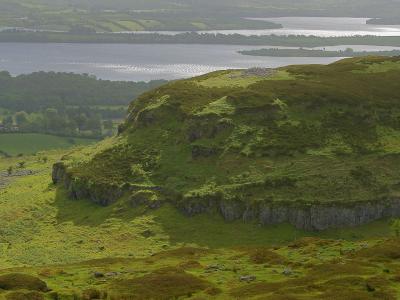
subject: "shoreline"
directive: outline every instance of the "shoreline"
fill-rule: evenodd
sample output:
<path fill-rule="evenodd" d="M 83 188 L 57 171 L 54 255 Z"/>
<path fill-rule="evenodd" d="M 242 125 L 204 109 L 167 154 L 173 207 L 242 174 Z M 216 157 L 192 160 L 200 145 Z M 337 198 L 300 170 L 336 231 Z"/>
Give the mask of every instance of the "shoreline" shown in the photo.
<path fill-rule="evenodd" d="M 185 44 L 218 45 L 231 45 L 266 46 L 307 47 L 340 46 L 338 45 L 365 45 L 400 47 L 400 36 L 372 36 L 326 37 L 295 35 L 280 36 L 276 35 L 252 36 L 248 36 L 237 34 L 232 35 L 216 34 L 183 33 L 175 35 L 164 35 L 156 33 L 134 34 L 81 34 L 59 33 L 48 33 L 38 32 L 34 33 L 18 32 L 0 32 L 0 43 L 36 43 L 43 44 L 62 43 L 75 44 L 79 43 L 84 44 Z"/>

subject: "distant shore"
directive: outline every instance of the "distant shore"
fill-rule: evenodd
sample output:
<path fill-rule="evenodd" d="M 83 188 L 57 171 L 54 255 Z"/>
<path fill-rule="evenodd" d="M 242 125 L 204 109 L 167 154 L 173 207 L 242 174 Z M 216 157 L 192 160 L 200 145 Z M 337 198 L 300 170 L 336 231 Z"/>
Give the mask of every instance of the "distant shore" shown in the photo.
<path fill-rule="evenodd" d="M 256 36 L 246 36 L 238 34 L 227 35 L 223 34 L 198 33 L 194 32 L 186 33 L 182 33 L 175 35 L 166 35 L 155 33 L 122 34 L 108 33 L 79 34 L 56 32 L 30 32 L 6 31 L 0 33 L 0 43 L 14 42 L 29 43 L 91 43 L 136 44 L 200 44 L 233 45 L 260 45 L 298 47 L 316 47 L 346 45 L 367 45 L 400 47 L 400 36 L 360 36 L 338 37 L 324 37 L 295 35 L 283 36 L 272 35 Z"/>
<path fill-rule="evenodd" d="M 284 49 L 271 48 L 267 49 L 248 50 L 240 51 L 238 52 L 243 55 L 256 56 L 284 57 L 351 57 L 374 56 L 400 56 L 400 50 L 384 51 L 355 51 L 349 48 L 345 50 L 334 51 L 311 49 L 302 49 L 304 48 L 296 49 Z"/>

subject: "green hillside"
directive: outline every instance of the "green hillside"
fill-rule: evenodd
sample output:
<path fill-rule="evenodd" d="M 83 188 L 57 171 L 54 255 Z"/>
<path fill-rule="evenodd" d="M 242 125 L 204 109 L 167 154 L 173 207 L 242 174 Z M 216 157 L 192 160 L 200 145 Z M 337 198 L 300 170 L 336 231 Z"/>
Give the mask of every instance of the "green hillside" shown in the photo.
<path fill-rule="evenodd" d="M 388 0 L 382 0 L 378 3 L 372 0 L 341 1 L 321 0 L 284 1 L 278 0 L 238 0 L 198 1 L 186 0 L 174 1 L 156 0 L 152 1 L 134 0 L 120 0 L 116 1 L 102 0 L 1 0 L 0 5 L 0 27 L 17 27 L 55 31 L 63 31 L 75 33 L 137 31 L 148 30 L 184 30 L 243 29 L 257 29 L 280 28 L 279 24 L 268 22 L 245 19 L 245 17 L 317 16 L 340 17 L 361 17 L 382 18 L 391 20 L 396 17 L 400 6 L 398 1 Z"/>
<path fill-rule="evenodd" d="M 143 95 L 131 105 L 128 120 L 120 129 L 120 135 L 97 146 L 64 158 L 63 162 L 55 166 L 54 182 L 64 181 L 73 198 L 90 198 L 101 205 L 108 205 L 116 201 L 121 201 L 133 207 L 143 205 L 156 208 L 170 202 L 189 216 L 218 210 L 226 220 L 258 220 L 263 224 L 278 223 L 288 221 L 297 227 L 311 230 L 362 224 L 378 219 L 398 215 L 397 197 L 399 192 L 400 130 L 399 116 L 400 58 L 369 57 L 345 60 L 329 65 L 291 66 L 274 70 L 258 69 L 217 72 L 191 79 L 171 83 Z"/>

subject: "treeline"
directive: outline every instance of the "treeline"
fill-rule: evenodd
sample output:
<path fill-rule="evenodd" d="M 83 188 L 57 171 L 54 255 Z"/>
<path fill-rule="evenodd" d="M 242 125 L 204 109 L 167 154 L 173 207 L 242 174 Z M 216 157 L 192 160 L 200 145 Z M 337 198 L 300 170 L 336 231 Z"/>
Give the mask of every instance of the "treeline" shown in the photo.
<path fill-rule="evenodd" d="M 126 108 L 131 101 L 144 92 L 159 86 L 167 81 L 135 82 L 119 82 L 100 80 L 92 76 L 67 73 L 41 72 L 13 77 L 7 72 L 0 72 L 0 132 L 30 132 L 45 133 L 66 136 L 93 137 L 97 138 L 112 134 L 118 124 L 125 116 Z"/>
<path fill-rule="evenodd" d="M 167 81 L 161 80 L 147 82 L 125 82 L 102 80 L 86 74 L 81 75 L 70 73 L 38 72 L 27 75 L 20 75 L 13 78 L 8 72 L 4 71 L 0 73 L 0 107 L 15 111 L 24 110 L 28 112 L 33 112 L 50 107 L 71 106 L 75 105 L 86 106 L 109 106 L 127 105 L 135 98 L 146 91 L 158 87 Z"/>
<path fill-rule="evenodd" d="M 350 48 L 345 49 L 347 50 L 332 51 L 324 50 L 306 49 L 302 48 L 296 49 L 283 49 L 272 48 L 268 49 L 247 50 L 239 51 L 240 54 L 252 56 L 259 56 L 282 57 L 351 57 L 374 56 L 400 56 L 400 50 L 384 51 L 361 51 L 357 52 Z"/>
<path fill-rule="evenodd" d="M 112 120 L 102 120 L 101 116 L 92 111 L 88 108 L 70 109 L 70 108 L 61 110 L 53 108 L 49 108 L 45 110 L 37 113 L 29 114 L 24 111 L 21 111 L 14 114 L 6 114 L 1 123 L 2 132 L 34 132 L 65 136 L 74 136 L 98 138 L 103 136 L 112 134 L 114 126 Z"/>
<path fill-rule="evenodd" d="M 217 34 L 190 32 L 173 35 L 167 35 L 155 33 L 109 33 L 81 34 L 49 32 L 27 32 L 12 30 L 10 31 L 0 32 L 0 42 L 53 43 L 118 43 L 141 44 L 214 44 L 237 45 L 262 45 L 279 46 L 302 47 L 334 46 L 341 45 L 365 45 L 388 46 L 400 46 L 400 36 L 390 36 L 386 37 L 378 36 L 363 36 L 329 37 L 305 36 L 296 35 L 280 36 L 276 35 L 252 36 L 246 36 L 238 34 Z"/>

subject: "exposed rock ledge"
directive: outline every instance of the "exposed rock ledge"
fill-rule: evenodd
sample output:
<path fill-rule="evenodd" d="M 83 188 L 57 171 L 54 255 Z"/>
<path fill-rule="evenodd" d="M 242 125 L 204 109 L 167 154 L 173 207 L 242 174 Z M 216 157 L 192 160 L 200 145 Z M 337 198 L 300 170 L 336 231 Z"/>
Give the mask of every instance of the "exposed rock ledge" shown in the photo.
<path fill-rule="evenodd" d="M 366 224 L 380 219 L 389 218 L 400 217 L 400 199 L 387 199 L 378 201 L 349 204 L 334 203 L 306 205 L 302 204 L 271 204 L 267 203 L 253 206 L 246 206 L 246 204 L 238 202 L 230 202 L 222 200 L 210 199 L 207 204 L 202 201 L 182 201 L 174 204 L 187 215 L 192 216 L 197 214 L 218 211 L 228 221 L 241 220 L 248 222 L 256 220 L 263 225 L 270 225 L 282 223 L 289 223 L 300 229 L 311 231 L 319 231 L 332 228 L 351 227 Z M 118 200 L 124 193 L 130 190 L 126 187 L 97 187 L 94 185 L 89 186 L 85 184 L 78 183 L 67 174 L 65 166 L 61 163 L 56 163 L 53 168 L 53 182 L 56 184 L 64 184 L 70 195 L 73 199 L 88 198 L 97 203 L 103 205 L 108 205 Z"/>

